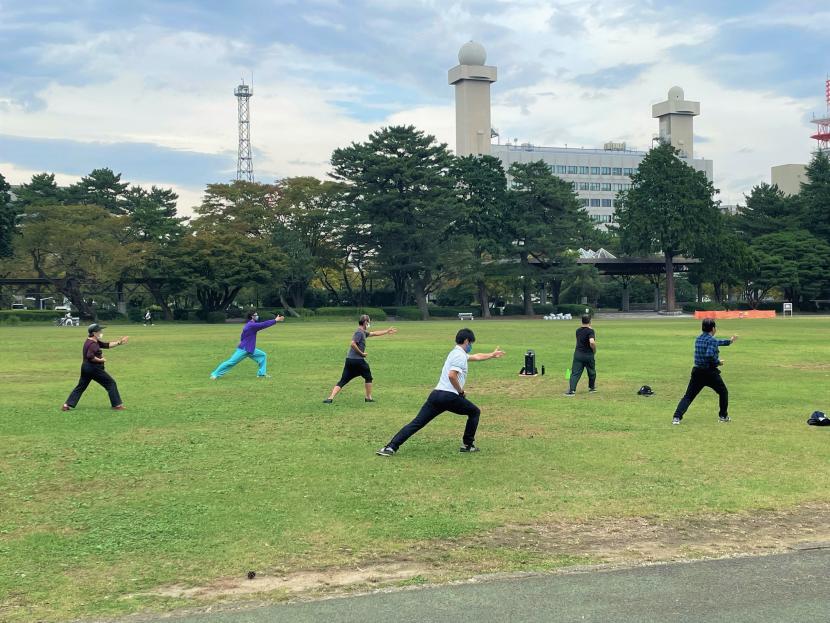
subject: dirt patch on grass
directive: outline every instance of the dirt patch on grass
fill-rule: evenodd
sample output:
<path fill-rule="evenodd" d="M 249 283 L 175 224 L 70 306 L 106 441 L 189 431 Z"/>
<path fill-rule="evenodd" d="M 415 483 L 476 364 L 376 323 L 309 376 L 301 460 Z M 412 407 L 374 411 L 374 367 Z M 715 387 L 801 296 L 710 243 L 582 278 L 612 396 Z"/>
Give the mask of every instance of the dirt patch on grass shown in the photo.
<path fill-rule="evenodd" d="M 634 564 L 737 555 L 757 555 L 812 546 L 817 543 L 825 543 L 830 547 L 830 504 L 814 504 L 783 511 L 757 511 L 750 514 L 730 514 L 688 517 L 669 521 L 643 518 L 605 519 L 581 523 L 561 523 L 538 525 L 507 525 L 471 541 L 469 545 L 486 549 L 506 548 L 551 556 L 586 557 L 604 564 Z"/>
<path fill-rule="evenodd" d="M 281 592 L 291 595 L 318 592 L 328 592 L 360 585 L 381 584 L 410 579 L 428 571 L 427 566 L 406 562 L 390 562 L 363 566 L 347 569 L 334 569 L 299 571 L 283 575 L 258 574 L 252 578 L 225 578 L 204 586 L 191 587 L 175 585 L 149 592 L 129 596 L 153 596 L 183 599 L 209 599 L 253 595 L 262 593 Z"/>
<path fill-rule="evenodd" d="M 255 578 L 223 578 L 203 586 L 172 585 L 129 597 L 146 596 L 194 600 L 203 603 L 227 598 L 231 600 L 269 593 L 295 599 L 329 596 L 396 585 L 466 579 L 492 572 L 572 568 L 576 565 L 624 566 L 705 558 L 768 554 L 788 550 L 830 546 L 830 505 L 817 503 L 780 511 L 757 511 L 752 513 L 697 516 L 668 520 L 648 518 L 619 518 L 523 525 L 507 525 L 477 536 L 415 544 L 393 560 L 367 561 L 363 564 L 335 568 L 304 570 L 281 574 L 258 573 Z"/>

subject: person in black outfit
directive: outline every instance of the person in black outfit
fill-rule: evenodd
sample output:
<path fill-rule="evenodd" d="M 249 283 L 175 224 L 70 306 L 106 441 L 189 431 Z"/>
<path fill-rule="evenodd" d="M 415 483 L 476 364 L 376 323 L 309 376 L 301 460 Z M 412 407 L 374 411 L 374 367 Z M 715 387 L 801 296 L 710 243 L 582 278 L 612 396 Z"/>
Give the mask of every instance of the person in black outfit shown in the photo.
<path fill-rule="evenodd" d="M 394 335 L 398 331 L 394 327 L 384 330 L 372 332 L 368 331 L 371 325 L 369 316 L 365 314 L 360 316 L 358 329 L 354 333 L 346 358 L 341 378 L 333 388 L 328 398 L 322 401 L 327 404 L 331 404 L 336 396 L 348 382 L 357 377 L 362 377 L 365 382 L 365 402 L 374 402 L 372 395 L 373 379 L 369 365 L 366 359 L 366 338 L 387 335 Z"/>
<path fill-rule="evenodd" d="M 114 342 L 102 342 L 104 327 L 94 322 L 88 328 L 88 338 L 83 345 L 83 356 L 80 380 L 62 407 L 62 411 L 68 411 L 76 407 L 81 397 L 91 381 L 95 381 L 106 389 L 110 399 L 111 405 L 114 410 L 121 410 L 125 409 L 120 397 L 115 380 L 105 371 L 104 366 L 106 360 L 103 356 L 102 349 L 109 349 L 128 343 L 129 337 L 125 336 Z"/>
<path fill-rule="evenodd" d="M 591 325 L 591 316 L 583 315 L 581 319 L 582 325 L 576 332 L 576 346 L 573 359 L 568 391 L 564 395 L 569 396 L 574 396 L 576 392 L 576 387 L 583 373 L 583 369 L 587 371 L 589 383 L 589 392 L 596 393 L 595 381 L 596 381 L 595 358 L 596 348 L 595 333 Z"/>

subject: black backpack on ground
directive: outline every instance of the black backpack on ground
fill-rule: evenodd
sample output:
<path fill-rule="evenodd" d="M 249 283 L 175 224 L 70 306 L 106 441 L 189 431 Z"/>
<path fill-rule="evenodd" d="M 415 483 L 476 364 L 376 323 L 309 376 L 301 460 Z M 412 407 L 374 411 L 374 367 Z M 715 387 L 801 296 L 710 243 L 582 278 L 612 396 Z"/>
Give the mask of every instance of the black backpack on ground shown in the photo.
<path fill-rule="evenodd" d="M 807 421 L 807 425 L 822 426 L 830 426 L 830 418 L 827 417 L 826 414 L 820 411 L 814 411 L 810 417 Z"/>
<path fill-rule="evenodd" d="M 643 385 L 638 391 L 637 394 L 643 396 L 650 396 L 654 394 L 654 393 L 651 387 L 647 385 Z"/>

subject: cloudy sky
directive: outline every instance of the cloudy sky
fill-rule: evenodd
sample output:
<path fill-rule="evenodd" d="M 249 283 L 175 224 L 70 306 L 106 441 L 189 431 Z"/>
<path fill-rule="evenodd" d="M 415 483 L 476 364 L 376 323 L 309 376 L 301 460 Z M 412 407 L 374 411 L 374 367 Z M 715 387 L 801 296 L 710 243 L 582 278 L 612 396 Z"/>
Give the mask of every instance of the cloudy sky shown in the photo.
<path fill-rule="evenodd" d="M 446 71 L 457 62 L 457 49 L 470 38 L 482 42 L 500 78 L 493 86 L 493 125 L 507 138 L 539 144 L 596 147 L 612 139 L 645 149 L 658 128 L 649 108 L 677 83 L 689 99 L 701 101 L 701 116 L 696 119 L 696 155 L 714 159 L 715 182 L 725 203 L 736 203 L 755 183 L 769 179 L 769 166 L 809 160 L 812 113 L 825 113 L 824 81 L 830 69 L 830 43 L 823 26 L 830 22 L 828 0 L 581 0 L 466 0 L 204 0 L 200 1 L 132 0 L 0 0 L 0 171 L 13 183 L 25 182 L 37 171 L 55 172 L 60 182 L 71 182 L 96 167 L 110 166 L 130 182 L 176 188 L 183 211 L 198 202 L 203 185 L 235 177 L 237 139 L 235 85 L 254 76 L 251 112 L 255 175 L 260 182 L 293 175 L 326 175 L 331 151 L 388 124 L 411 123 L 454 146 L 453 94 Z"/>

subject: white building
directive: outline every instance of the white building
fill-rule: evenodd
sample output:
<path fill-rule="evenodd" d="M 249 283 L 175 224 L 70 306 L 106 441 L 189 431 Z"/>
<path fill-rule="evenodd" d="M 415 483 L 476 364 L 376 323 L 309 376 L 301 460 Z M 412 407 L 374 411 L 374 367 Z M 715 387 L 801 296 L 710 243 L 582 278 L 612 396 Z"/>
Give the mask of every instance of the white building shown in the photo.
<path fill-rule="evenodd" d="M 591 149 L 560 147 L 546 147 L 529 144 L 490 144 L 490 85 L 496 81 L 497 68 L 485 65 L 486 53 L 481 43 L 469 42 L 459 50 L 459 65 L 449 71 L 449 82 L 456 88 L 456 155 L 490 154 L 500 159 L 507 170 L 513 163 L 527 163 L 541 160 L 549 166 L 554 174 L 572 183 L 592 219 L 601 227 L 612 223 L 617 193 L 630 187 L 631 177 L 647 152 L 627 149 L 626 143 L 606 143 L 602 149 Z M 686 100 L 682 88 L 675 86 L 668 91 L 668 99 L 652 106 L 652 116 L 659 120 L 659 138 L 679 150 L 683 159 L 696 170 L 703 171 L 709 180 L 713 180 L 713 161 L 694 157 L 693 118 L 700 113 L 700 103 Z"/>

